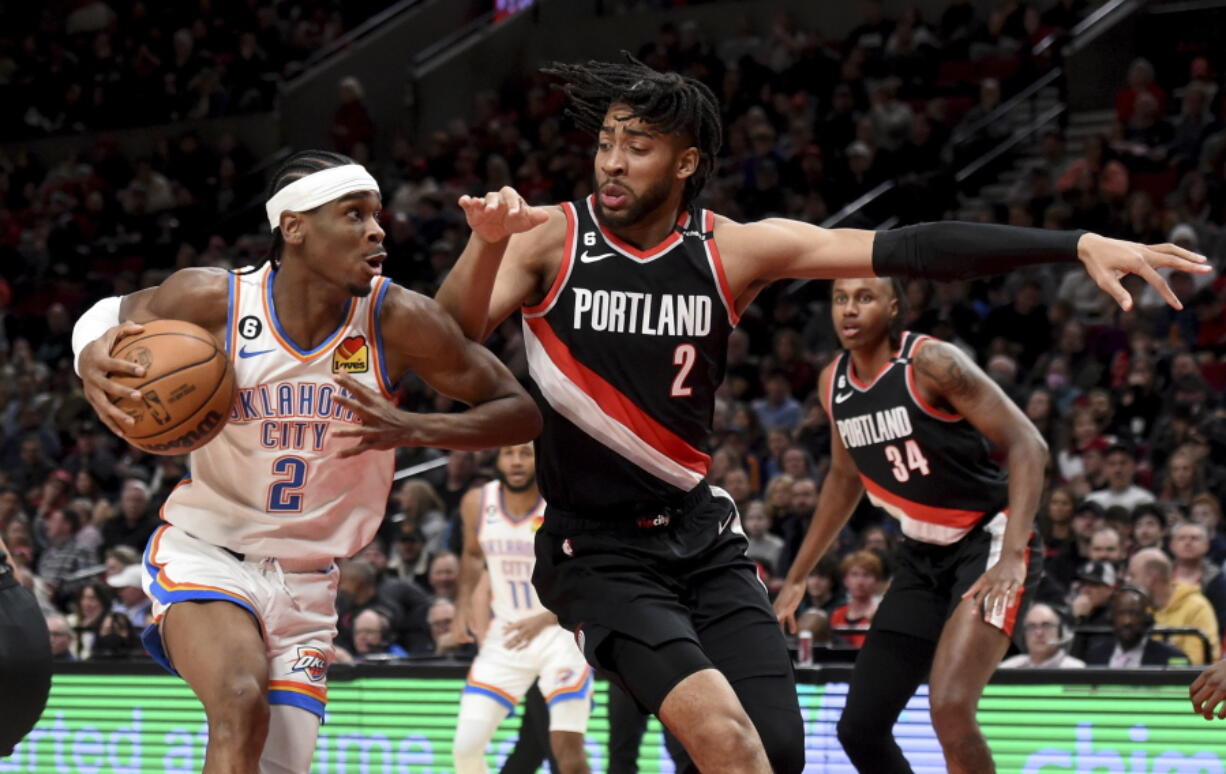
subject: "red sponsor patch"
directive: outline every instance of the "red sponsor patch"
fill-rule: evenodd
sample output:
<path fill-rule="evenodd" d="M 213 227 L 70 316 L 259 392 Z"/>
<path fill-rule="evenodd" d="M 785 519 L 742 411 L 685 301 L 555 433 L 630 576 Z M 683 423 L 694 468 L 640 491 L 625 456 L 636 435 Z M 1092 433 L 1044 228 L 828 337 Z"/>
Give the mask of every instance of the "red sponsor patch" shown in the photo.
<path fill-rule="evenodd" d="M 351 358 L 363 348 L 366 346 L 366 341 L 364 336 L 359 335 L 349 337 L 343 340 L 336 351 L 344 358 L 347 359 Z"/>

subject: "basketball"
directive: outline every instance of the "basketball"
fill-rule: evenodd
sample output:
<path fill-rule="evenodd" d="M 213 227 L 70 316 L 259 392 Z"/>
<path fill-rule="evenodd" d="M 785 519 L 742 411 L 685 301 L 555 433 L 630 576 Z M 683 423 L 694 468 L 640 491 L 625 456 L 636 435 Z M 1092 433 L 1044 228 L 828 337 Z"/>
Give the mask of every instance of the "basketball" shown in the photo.
<path fill-rule="evenodd" d="M 140 400 L 125 398 L 114 401 L 118 407 L 135 420 L 135 424 L 126 428 L 125 439 L 136 446 L 153 454 L 178 455 L 198 449 L 217 435 L 227 421 L 235 387 L 234 373 L 228 357 L 206 330 L 192 323 L 174 320 L 158 320 L 144 325 L 144 332 L 137 336 L 120 339 L 112 351 L 113 357 L 138 363 L 146 369 L 143 377 L 115 375 L 114 380 L 141 393 Z"/>

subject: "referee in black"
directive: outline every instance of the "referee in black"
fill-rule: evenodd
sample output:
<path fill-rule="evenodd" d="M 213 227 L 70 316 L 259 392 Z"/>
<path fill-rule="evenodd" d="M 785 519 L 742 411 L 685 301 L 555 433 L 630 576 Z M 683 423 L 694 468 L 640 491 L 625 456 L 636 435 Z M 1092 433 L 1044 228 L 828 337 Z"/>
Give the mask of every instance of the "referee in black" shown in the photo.
<path fill-rule="evenodd" d="M 0 539 L 0 698 L 4 706 L 0 713 L 0 759 L 9 756 L 15 747 L 32 729 L 44 710 L 51 687 L 52 658 L 48 630 L 43 616 L 33 595 L 19 584 L 5 544 Z"/>

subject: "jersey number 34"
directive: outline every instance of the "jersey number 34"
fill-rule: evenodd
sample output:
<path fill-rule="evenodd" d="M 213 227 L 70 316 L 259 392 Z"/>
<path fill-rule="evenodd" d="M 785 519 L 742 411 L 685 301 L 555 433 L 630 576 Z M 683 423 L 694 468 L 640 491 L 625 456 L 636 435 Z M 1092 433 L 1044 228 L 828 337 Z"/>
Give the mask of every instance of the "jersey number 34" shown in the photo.
<path fill-rule="evenodd" d="M 907 482 L 911 476 L 911 471 L 918 471 L 920 475 L 927 476 L 930 472 L 929 464 L 918 444 L 914 439 L 908 439 L 903 446 L 905 450 L 905 461 L 903 452 L 898 445 L 889 445 L 884 448 L 885 456 L 892 466 L 893 475 L 900 482 Z"/>

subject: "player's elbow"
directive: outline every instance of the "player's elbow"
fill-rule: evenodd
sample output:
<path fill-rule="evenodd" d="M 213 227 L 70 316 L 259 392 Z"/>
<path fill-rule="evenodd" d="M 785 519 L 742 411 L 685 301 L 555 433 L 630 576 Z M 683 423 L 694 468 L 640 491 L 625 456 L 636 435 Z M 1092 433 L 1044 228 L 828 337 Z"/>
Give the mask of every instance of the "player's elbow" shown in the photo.
<path fill-rule="evenodd" d="M 512 420 L 510 424 L 512 437 L 508 439 L 508 443 L 518 444 L 531 442 L 540 435 L 543 427 L 543 418 L 535 402 L 525 393 L 521 391 L 513 397 Z"/>
<path fill-rule="evenodd" d="M 1039 431 L 1034 426 L 1027 423 L 1023 432 L 1015 439 L 1011 446 L 1010 454 L 1020 454 L 1039 468 L 1046 468 L 1050 459 L 1050 452 L 1048 444 Z"/>

